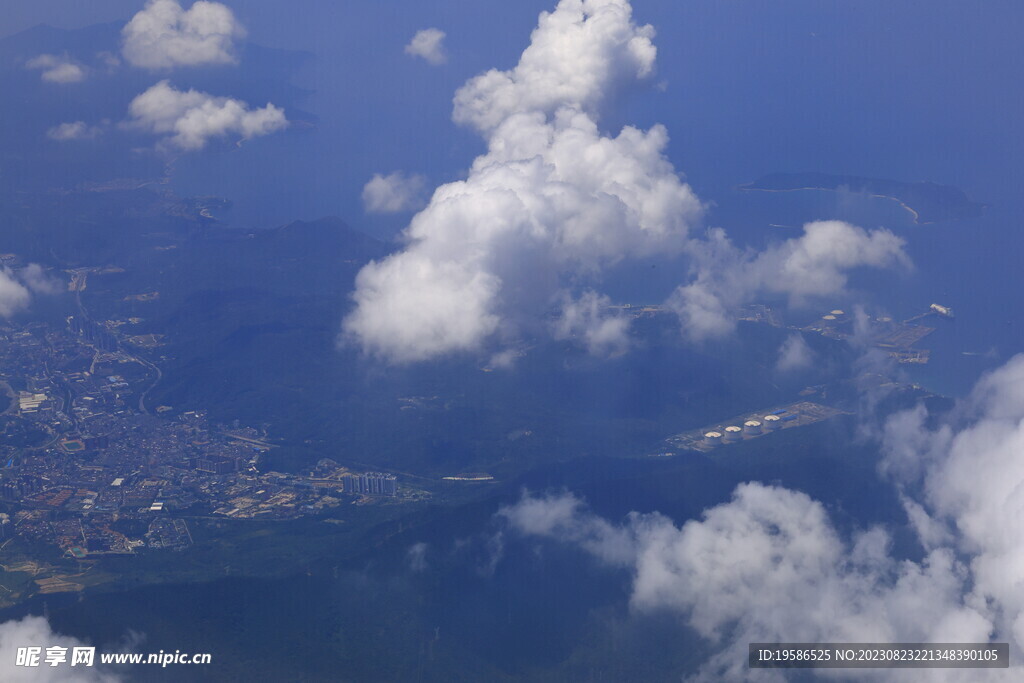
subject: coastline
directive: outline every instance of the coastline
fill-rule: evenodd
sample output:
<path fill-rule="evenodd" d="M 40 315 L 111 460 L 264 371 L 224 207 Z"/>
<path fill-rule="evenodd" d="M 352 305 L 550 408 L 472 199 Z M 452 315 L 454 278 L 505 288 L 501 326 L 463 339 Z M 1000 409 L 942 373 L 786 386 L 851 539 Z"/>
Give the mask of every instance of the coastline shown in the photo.
<path fill-rule="evenodd" d="M 774 193 L 804 191 L 811 190 L 820 191 L 837 192 L 838 188 L 818 187 L 802 187 L 779 189 L 765 188 L 746 186 L 739 186 L 735 189 L 742 191 L 747 191 L 770 192 Z M 869 194 L 865 192 L 856 192 L 856 194 L 862 194 L 870 196 L 874 198 L 887 199 L 895 202 L 902 208 L 909 212 L 912 216 L 915 225 L 926 225 L 934 223 L 934 221 L 921 221 L 918 212 L 897 197 L 889 195 L 877 194 Z"/>

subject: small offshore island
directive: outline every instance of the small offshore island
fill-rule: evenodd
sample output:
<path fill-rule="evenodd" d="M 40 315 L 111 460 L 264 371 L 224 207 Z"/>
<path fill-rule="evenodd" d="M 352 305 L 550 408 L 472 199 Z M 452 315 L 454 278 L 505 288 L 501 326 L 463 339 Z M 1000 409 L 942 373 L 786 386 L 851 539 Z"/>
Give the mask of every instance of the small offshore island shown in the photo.
<path fill-rule="evenodd" d="M 764 176 L 751 183 L 740 186 L 740 190 L 778 192 L 804 190 L 842 190 L 894 200 L 913 215 L 915 223 L 920 225 L 945 221 L 980 217 L 985 206 L 981 203 L 971 201 L 963 191 L 953 186 L 941 185 L 926 181 L 913 183 L 891 180 L 811 172 L 807 173 L 775 173 Z"/>

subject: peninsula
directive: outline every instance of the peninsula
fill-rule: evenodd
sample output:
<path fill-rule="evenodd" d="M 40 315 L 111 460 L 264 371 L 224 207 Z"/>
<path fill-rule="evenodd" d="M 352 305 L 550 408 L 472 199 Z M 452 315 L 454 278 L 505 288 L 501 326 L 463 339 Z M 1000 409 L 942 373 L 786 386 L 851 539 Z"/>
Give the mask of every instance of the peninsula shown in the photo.
<path fill-rule="evenodd" d="M 981 215 L 985 205 L 970 200 L 964 192 L 956 187 L 928 182 L 911 182 L 809 172 L 805 173 L 775 173 L 764 176 L 751 183 L 740 186 L 740 190 L 773 192 L 807 190 L 846 191 L 894 200 L 912 214 L 916 224 L 928 224 L 944 221 L 975 218 Z"/>

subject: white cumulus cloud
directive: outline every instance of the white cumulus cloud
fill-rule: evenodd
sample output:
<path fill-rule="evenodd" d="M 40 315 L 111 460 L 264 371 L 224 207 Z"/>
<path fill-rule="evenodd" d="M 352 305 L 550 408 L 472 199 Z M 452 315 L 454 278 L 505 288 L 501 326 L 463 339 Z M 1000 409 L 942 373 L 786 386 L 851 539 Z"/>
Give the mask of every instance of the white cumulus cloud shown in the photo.
<path fill-rule="evenodd" d="M 930 427 L 928 412 L 922 407 L 895 415 L 886 423 L 886 470 L 907 487 L 907 495 L 918 494 L 923 498 L 917 515 L 922 526 L 942 525 L 943 533 L 932 534 L 939 541 L 952 536 L 960 551 L 970 556 L 973 585 L 972 597 L 981 604 L 991 604 L 1000 634 L 1024 650 L 1024 585 L 1020 573 L 1024 563 L 1024 549 L 1019 540 L 1024 537 L 1024 410 L 1024 355 L 1017 356 L 979 381 L 971 395 L 952 417 Z"/>
<path fill-rule="evenodd" d="M 221 3 L 198 0 L 187 11 L 175 0 L 149 0 L 144 9 L 138 12 L 122 30 L 122 53 L 127 62 L 135 66 L 150 69 L 159 69 L 183 66 L 235 63 L 234 40 L 245 35 L 230 8 Z"/>
<path fill-rule="evenodd" d="M 571 494 L 527 498 L 499 513 L 521 534 L 546 537 L 581 547 L 603 563 L 624 568 L 632 575 L 631 607 L 638 612 L 674 611 L 682 615 L 690 626 L 714 646 L 714 654 L 698 669 L 696 681 L 783 680 L 775 673 L 747 668 L 747 644 L 758 642 L 987 642 L 993 627 L 986 613 L 964 597 L 968 574 L 949 549 L 934 549 L 921 562 L 899 561 L 889 556 L 890 537 L 878 527 L 858 533 L 849 544 L 841 539 L 822 505 L 801 492 L 750 482 L 737 487 L 731 501 L 709 509 L 702 516 L 679 527 L 663 515 L 632 513 L 619 525 L 596 516 Z"/>
<path fill-rule="evenodd" d="M 849 271 L 858 268 L 884 268 L 909 265 L 910 261 L 903 250 L 904 241 L 887 229 L 865 230 L 841 220 L 807 222 L 802 236 L 790 239 L 759 252 L 737 248 L 721 229 L 710 230 L 707 240 L 695 246 L 693 254 L 696 275 L 692 281 L 679 287 L 667 303 L 680 316 L 684 334 L 696 340 L 719 336 L 733 330 L 735 308 L 755 297 L 769 293 L 787 295 L 793 303 L 800 303 L 818 296 L 834 295 L 843 291 L 847 283 Z"/>
<path fill-rule="evenodd" d="M 630 513 L 620 524 L 598 517 L 573 495 L 528 496 L 498 512 L 516 532 L 580 546 L 602 563 L 625 568 L 632 576 L 631 606 L 635 611 L 674 610 L 714 646 L 714 654 L 701 666 L 697 680 L 783 680 L 770 673 L 746 669 L 746 647 L 748 642 L 1010 642 L 1012 662 L 1024 651 L 1024 547 L 1024 458 L 1024 355 L 1019 355 L 981 379 L 969 397 L 947 414 L 931 416 L 923 405 L 891 416 L 884 429 L 882 471 L 899 489 L 909 522 L 926 554 L 920 562 L 893 558 L 887 531 L 877 527 L 857 532 L 846 542 L 835 529 L 822 505 L 801 492 L 755 483 L 738 485 L 730 501 L 704 511 L 702 517 L 679 526 L 663 515 Z M 926 680 L 977 681 L 974 671 L 920 671 Z M 1021 680 L 1024 670 L 1019 663 L 1009 669 L 990 672 L 993 681 Z M 904 680 L 891 672 L 875 672 L 877 680 Z"/>
<path fill-rule="evenodd" d="M 551 113 L 569 104 L 592 115 L 619 83 L 647 77 L 653 72 L 656 52 L 653 42 L 654 30 L 650 25 L 638 26 L 631 20 L 632 8 L 629 0 L 562 0 L 553 12 L 542 12 L 529 44 L 516 67 L 508 71 L 493 69 L 472 79 L 456 93 L 454 117 L 457 122 L 470 124 L 483 131 L 493 130 L 515 113 L 529 111 Z"/>
<path fill-rule="evenodd" d="M 183 91 L 175 89 L 167 80 L 163 80 L 134 98 L 129 106 L 129 125 L 153 133 L 167 135 L 166 143 L 183 150 L 198 150 L 203 148 L 210 139 L 234 135 L 245 140 L 269 134 L 287 127 L 288 123 L 283 110 L 270 103 L 259 109 L 250 108 L 243 100 L 216 96 L 194 90 Z"/>
<path fill-rule="evenodd" d="M 417 174 L 407 175 L 398 170 L 387 175 L 375 174 L 371 180 L 367 182 L 363 189 L 362 198 L 366 212 L 374 213 L 395 213 L 416 210 L 423 207 L 425 200 L 423 196 L 426 185 L 426 177 Z"/>
<path fill-rule="evenodd" d="M 522 323 L 579 296 L 561 286 L 565 277 L 598 278 L 602 269 L 628 258 L 683 251 L 689 226 L 700 218 L 703 206 L 664 156 L 668 135 L 661 125 L 646 131 L 626 126 L 614 137 L 599 130 L 594 109 L 630 71 L 632 79 L 648 74 L 653 66 L 652 30 L 632 23 L 630 3 L 621 0 L 561 1 L 553 13 L 545 13 L 517 67 L 507 72 L 491 71 L 468 82 L 455 97 L 454 119 L 477 127 L 488 142 L 487 152 L 475 160 L 465 180 L 442 185 L 404 233 L 405 250 L 363 269 L 357 278 L 356 309 L 345 321 L 345 330 L 366 349 L 395 361 L 421 360 L 446 353 L 478 349 L 489 339 L 514 336 Z"/>
<path fill-rule="evenodd" d="M 63 84 L 81 82 L 86 78 L 86 70 L 83 66 L 66 55 L 60 56 L 49 54 L 41 54 L 29 60 L 25 64 L 27 68 L 41 71 L 41 79 L 47 82 Z"/>
<path fill-rule="evenodd" d="M 435 28 L 426 28 L 418 31 L 404 48 L 406 54 L 422 58 L 434 66 L 444 64 L 447 60 L 447 55 L 444 46 L 445 32 Z"/>

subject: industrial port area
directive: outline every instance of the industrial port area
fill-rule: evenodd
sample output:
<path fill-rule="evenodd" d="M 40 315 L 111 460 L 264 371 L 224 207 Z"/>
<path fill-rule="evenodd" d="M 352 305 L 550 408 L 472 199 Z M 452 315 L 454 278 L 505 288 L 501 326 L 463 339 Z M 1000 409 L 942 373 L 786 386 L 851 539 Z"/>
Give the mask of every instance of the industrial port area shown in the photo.
<path fill-rule="evenodd" d="M 764 304 L 746 305 L 739 314 L 737 319 L 818 334 L 832 339 L 847 340 L 859 336 L 868 340 L 875 347 L 883 350 L 898 363 L 925 364 L 930 361 L 930 350 L 918 347 L 919 343 L 937 329 L 923 323 L 937 319 L 952 319 L 956 316 L 951 308 L 934 303 L 925 311 L 901 322 L 887 316 L 874 317 L 864 316 L 860 318 L 841 309 L 834 309 L 812 322 L 802 327 L 784 325 L 776 311 Z"/>
<path fill-rule="evenodd" d="M 935 327 L 924 325 L 923 321 L 936 317 L 954 318 L 951 309 L 933 303 L 927 311 L 901 322 L 887 316 L 877 317 L 865 317 L 859 322 L 840 308 L 824 315 L 818 320 L 803 328 L 803 331 L 814 332 L 833 339 L 846 340 L 859 335 L 865 335 L 874 346 L 887 352 L 889 356 L 900 363 L 926 364 L 930 358 L 930 350 L 916 347 L 918 343 L 935 331 Z"/>
<path fill-rule="evenodd" d="M 803 401 L 795 403 L 737 416 L 726 421 L 677 434 L 666 439 L 665 443 L 674 450 L 654 454 L 661 456 L 675 456 L 681 451 L 695 451 L 703 453 L 710 453 L 734 443 L 759 438 L 779 431 L 813 424 L 841 414 L 851 414 L 832 407 L 808 401 Z"/>

